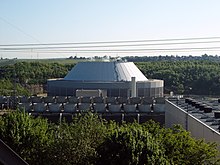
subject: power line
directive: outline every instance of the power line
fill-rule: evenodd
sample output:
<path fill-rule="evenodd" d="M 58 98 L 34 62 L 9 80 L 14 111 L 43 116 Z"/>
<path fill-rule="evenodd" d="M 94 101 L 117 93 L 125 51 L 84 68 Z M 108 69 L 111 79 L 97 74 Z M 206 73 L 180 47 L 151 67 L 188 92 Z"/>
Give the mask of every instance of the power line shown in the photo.
<path fill-rule="evenodd" d="M 31 35 L 27 33 L 19 27 L 14 24 L 13 24 L 1 16 L 0 17 L 1 20 L 15 29 L 20 32 L 32 39 L 40 44 L 41 42 L 37 39 Z"/>
<path fill-rule="evenodd" d="M 200 42 L 185 42 L 175 43 L 177 42 L 169 43 L 164 43 L 154 44 L 156 43 L 150 44 L 137 44 L 121 45 L 100 45 L 84 46 L 73 46 L 57 47 L 24 47 L 14 48 L 16 47 L 12 48 L 11 47 L 7 48 L 9 47 L 4 48 L 0 48 L 0 50 L 17 50 L 34 49 L 57 49 L 74 48 L 96 48 L 103 47 L 101 48 L 108 47 L 132 47 L 149 46 L 154 46 L 171 45 L 178 45 L 195 44 L 202 44 L 207 43 L 205 44 L 214 43 L 220 43 L 220 41 L 202 41 Z"/>
<path fill-rule="evenodd" d="M 14 46 L 42 46 L 49 45 L 53 46 L 60 45 L 77 45 L 94 44 L 104 44 L 121 43 L 131 43 L 148 42 L 155 42 L 172 41 L 177 41 L 194 40 L 207 40 L 216 39 L 220 39 L 220 37 L 201 37 L 199 38 L 178 38 L 174 39 L 176 38 L 168 39 L 157 39 L 153 40 L 155 39 L 147 40 L 132 40 L 116 41 L 98 41 L 84 42 L 80 42 L 64 43 L 45 43 L 35 44 L 37 43 L 29 44 L 8 44 L 0 45 L 1 46 L 7 46 L 5 47 Z"/>
<path fill-rule="evenodd" d="M 220 43 L 220 37 L 201 37 L 199 38 L 186 38 L 168 39 L 146 40 L 113 41 L 97 42 L 85 42 L 65 43 L 61 43 L 27 44 L 16 44 L 0 45 L 0 52 L 11 53 L 42 53 L 49 54 L 53 53 L 57 54 L 62 53 L 139 53 L 170 52 L 176 52 L 197 51 L 220 51 L 220 47 L 216 46 L 209 46 L 204 47 L 201 45 L 197 45 L 197 47 L 181 47 L 173 48 L 169 46 L 168 48 L 156 48 L 160 46 L 171 45 L 182 45 L 203 44 Z M 150 46 L 158 46 L 154 48 L 144 48 Z M 122 48 L 124 47 L 134 47 L 132 48 Z M 93 49 L 83 49 L 85 48 L 95 48 Z M 94 49 L 96 48 L 103 48 L 101 49 Z M 177 42 L 170 42 L 175 41 Z"/>
<path fill-rule="evenodd" d="M 153 49 L 155 48 L 151 49 L 152 48 L 148 49 L 143 49 L 145 48 L 141 49 L 105 49 L 107 50 L 103 49 L 74 49 L 70 50 L 72 49 L 66 50 L 55 50 L 54 52 L 57 52 L 57 53 L 62 52 L 125 52 L 142 51 L 169 51 L 186 50 L 205 50 L 220 49 L 220 47 L 184 47 L 182 48 L 161 48 Z M 3 52 L 12 51 L 14 52 L 17 50 L 18 52 L 22 52 L 16 49 L 0 49 Z M 48 50 L 48 52 L 52 52 L 54 51 L 53 50 L 51 51 Z M 40 51 L 35 51 L 40 53 L 42 52 Z M 31 50 L 30 48 L 31 52 L 33 52 L 32 48 Z M 23 49 L 18 49 L 21 50 Z M 14 51 L 12 50 L 16 50 L 15 51 Z"/>
<path fill-rule="evenodd" d="M 125 53 L 127 54 L 142 53 L 140 54 L 145 53 L 160 53 L 162 52 L 159 50 L 155 50 L 157 51 L 124 51 L 116 52 L 118 51 L 104 52 L 97 52 L 81 51 L 61 51 L 63 52 L 51 51 L 36 52 L 32 52 L 32 53 L 47 54 L 59 54 L 78 53 L 89 54 L 94 53 L 98 54 L 103 53 L 115 53 L 120 54 Z M 171 51 L 172 50 L 164 50 L 162 53 L 173 52 L 173 53 L 180 52 L 201 52 L 201 50 L 175 50 L 175 52 Z M 31 52 L 25 51 L 3 51 L 6 53 L 29 53 Z M 220 51 L 220 49 L 209 49 L 208 51 L 210 52 L 210 51 L 214 52 L 212 51 Z"/>

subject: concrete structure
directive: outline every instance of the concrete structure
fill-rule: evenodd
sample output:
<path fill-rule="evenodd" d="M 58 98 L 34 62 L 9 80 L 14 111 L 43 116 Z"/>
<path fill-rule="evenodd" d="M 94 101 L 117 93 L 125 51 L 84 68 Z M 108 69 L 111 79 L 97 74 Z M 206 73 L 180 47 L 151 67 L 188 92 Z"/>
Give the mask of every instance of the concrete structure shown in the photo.
<path fill-rule="evenodd" d="M 140 123 L 146 122 L 151 119 L 156 121 L 163 125 L 165 124 L 165 104 L 164 97 L 160 98 L 138 97 L 90 97 L 60 96 L 44 96 L 46 97 L 34 96 L 29 97 L 23 96 L 17 97 L 17 107 L 21 110 L 23 110 L 31 115 L 36 116 L 41 116 L 46 118 L 52 122 L 60 122 L 64 119 L 68 122 L 72 122 L 72 117 L 80 113 L 88 112 L 88 111 L 96 113 L 101 117 L 107 120 L 114 120 L 118 122 L 126 121 L 127 122 L 131 122 L 135 120 Z M 10 111 L 6 111 L 11 107 L 6 106 L 11 104 L 9 98 L 8 101 L 9 101 L 2 105 L 3 109 L 0 109 L 0 116 Z M 2 97 L 7 98 L 6 95 Z"/>
<path fill-rule="evenodd" d="M 136 78 L 135 77 L 131 77 L 131 87 L 132 85 L 131 90 L 131 97 L 136 97 L 137 95 L 137 93 L 136 88 L 137 90 L 136 85 Z"/>
<path fill-rule="evenodd" d="M 93 90 L 86 90 L 80 89 L 82 90 L 76 90 L 76 97 L 81 97 L 79 96 L 87 97 L 91 96 L 98 97 L 106 97 L 107 95 L 107 94 L 106 90 L 99 90 L 101 89 Z"/>
<path fill-rule="evenodd" d="M 175 124 L 180 124 L 185 129 L 190 132 L 191 132 L 192 136 L 198 139 L 203 139 L 207 142 L 215 142 L 220 145 L 220 135 L 219 131 L 220 127 L 220 119 L 218 115 L 218 112 L 220 115 L 220 105 L 216 100 L 211 102 L 203 100 L 197 100 L 191 99 L 191 102 L 188 102 L 186 98 L 186 100 L 182 99 L 183 100 L 176 100 L 172 101 L 166 100 L 165 107 L 165 126 L 167 127 L 171 127 Z M 220 151 L 220 146 L 218 146 L 218 147 Z"/>
<path fill-rule="evenodd" d="M 83 90 L 89 91 L 100 90 L 104 93 L 109 97 L 128 97 L 132 96 L 132 81 L 132 77 L 135 77 L 135 82 L 133 87 L 135 88 L 135 83 L 137 88 L 133 90 L 136 94 L 133 93 L 133 96 L 142 97 L 163 97 L 163 90 L 164 84 L 163 80 L 151 80 L 147 79 L 139 69 L 135 66 L 133 62 L 118 62 L 81 62 L 76 65 L 64 78 L 58 79 L 52 79 L 48 80 L 48 95 L 53 96 L 76 96 L 76 91 Z"/>

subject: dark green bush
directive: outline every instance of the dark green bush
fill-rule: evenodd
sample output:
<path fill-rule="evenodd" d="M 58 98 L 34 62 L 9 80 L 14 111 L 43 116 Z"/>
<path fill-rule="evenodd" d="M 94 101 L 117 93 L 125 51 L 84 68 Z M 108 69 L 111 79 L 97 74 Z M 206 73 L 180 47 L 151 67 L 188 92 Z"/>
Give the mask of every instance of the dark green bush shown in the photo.
<path fill-rule="evenodd" d="M 40 164 L 45 161 L 45 156 L 47 153 L 47 151 L 53 141 L 52 131 L 51 127 L 45 119 L 37 118 L 35 119 L 24 112 L 16 111 L 17 112 L 12 112 L 0 117 L 0 136 L 3 141 L 8 145 L 24 159 L 31 164 Z"/>
<path fill-rule="evenodd" d="M 215 143 L 206 143 L 202 140 L 193 139 L 190 134 L 179 126 L 176 126 L 170 129 L 163 128 L 153 121 L 148 122 L 144 124 L 132 123 L 128 124 L 124 123 L 120 125 L 112 121 L 111 122 L 107 122 L 101 119 L 98 115 L 90 113 L 82 114 L 77 115 L 70 124 L 63 122 L 56 125 L 48 122 L 44 119 L 40 118 L 34 118 L 23 112 L 16 111 L 16 112 L 9 113 L 0 117 L 0 135 L 1 139 L 30 164 L 40 164 L 44 165 L 63 164 L 67 165 L 74 164 L 80 165 L 83 164 L 105 164 L 109 165 L 118 164 L 134 165 L 151 164 L 219 164 L 218 153 Z"/>

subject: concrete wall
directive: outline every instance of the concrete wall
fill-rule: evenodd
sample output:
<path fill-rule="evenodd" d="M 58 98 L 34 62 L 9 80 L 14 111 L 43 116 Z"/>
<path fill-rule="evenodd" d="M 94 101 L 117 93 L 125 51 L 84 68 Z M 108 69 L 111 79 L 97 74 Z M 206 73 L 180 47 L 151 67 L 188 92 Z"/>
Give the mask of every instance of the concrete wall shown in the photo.
<path fill-rule="evenodd" d="M 200 120 L 183 110 L 179 107 L 173 103 L 167 100 L 166 99 L 165 106 L 165 127 L 171 127 L 175 124 L 179 124 L 182 125 L 183 128 L 191 132 L 192 136 L 198 139 L 203 139 L 208 142 L 217 142 L 218 145 L 220 145 L 220 133 L 215 130 L 207 125 L 203 122 L 200 121 Z M 220 146 L 218 146 L 219 151 L 220 150 Z"/>
<path fill-rule="evenodd" d="M 48 95 L 53 96 L 76 96 L 76 90 L 82 90 L 80 89 L 89 90 L 96 90 L 98 89 L 107 91 L 107 96 L 112 97 L 119 97 L 117 96 L 124 97 L 130 97 L 131 95 L 131 83 L 129 82 L 82 82 L 63 80 L 48 80 L 47 85 L 47 89 Z M 137 82 L 137 96 L 142 97 L 163 97 L 163 80 L 152 80 L 150 81 L 145 81 Z"/>

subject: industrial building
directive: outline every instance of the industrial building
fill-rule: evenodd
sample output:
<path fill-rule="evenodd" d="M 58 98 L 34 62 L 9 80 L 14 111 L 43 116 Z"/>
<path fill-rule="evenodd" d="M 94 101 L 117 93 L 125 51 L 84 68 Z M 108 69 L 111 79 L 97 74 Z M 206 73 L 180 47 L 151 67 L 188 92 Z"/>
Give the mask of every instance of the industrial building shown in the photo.
<path fill-rule="evenodd" d="M 133 62 L 111 61 L 113 62 L 80 62 L 75 65 L 72 69 L 64 78 L 56 79 L 49 79 L 47 84 L 48 96 L 91 96 L 124 97 L 163 97 L 163 92 L 164 84 L 163 80 L 147 79 L 143 74 L 136 66 Z"/>
<path fill-rule="evenodd" d="M 195 99 L 189 98 L 185 98 L 187 99 L 167 100 L 166 99 L 165 106 L 165 127 L 168 127 L 167 128 L 171 127 L 175 124 L 180 124 L 185 129 L 191 133 L 193 137 L 197 138 L 198 139 L 203 139 L 207 142 L 216 142 L 218 145 L 219 152 L 220 150 L 220 100 L 216 99 L 203 99 L 199 98 Z"/>

